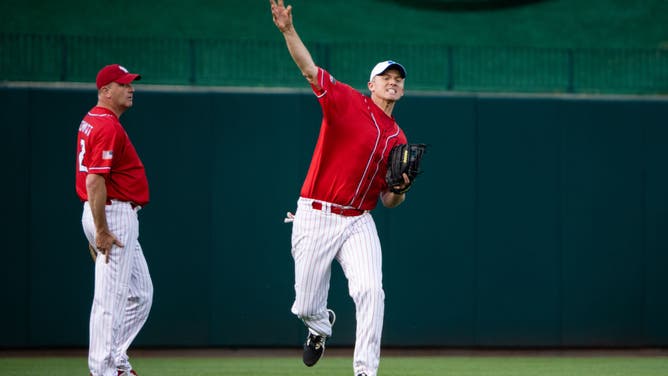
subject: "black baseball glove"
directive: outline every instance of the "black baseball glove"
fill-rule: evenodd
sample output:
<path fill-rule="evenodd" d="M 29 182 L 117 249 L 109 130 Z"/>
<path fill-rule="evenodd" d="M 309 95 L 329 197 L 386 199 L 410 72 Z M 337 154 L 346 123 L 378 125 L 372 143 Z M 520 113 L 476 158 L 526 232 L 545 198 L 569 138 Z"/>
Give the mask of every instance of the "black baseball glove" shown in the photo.
<path fill-rule="evenodd" d="M 390 191 L 394 193 L 401 194 L 407 192 L 415 178 L 421 173 L 420 169 L 420 165 L 423 155 L 426 150 L 426 144 L 400 144 L 393 147 L 389 154 L 387 171 L 385 179 Z M 404 184 L 403 173 L 406 173 L 410 181 L 407 186 L 400 190 L 393 188 Z"/>

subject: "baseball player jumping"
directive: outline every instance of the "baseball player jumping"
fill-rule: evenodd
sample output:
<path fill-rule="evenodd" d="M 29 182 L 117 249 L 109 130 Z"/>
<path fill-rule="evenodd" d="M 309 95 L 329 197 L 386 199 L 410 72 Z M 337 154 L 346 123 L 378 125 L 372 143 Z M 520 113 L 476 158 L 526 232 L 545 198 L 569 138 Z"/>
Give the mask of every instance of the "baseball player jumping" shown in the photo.
<path fill-rule="evenodd" d="M 372 69 L 368 83 L 369 97 L 338 81 L 326 70 L 317 66 L 295 30 L 291 6 L 284 6 L 283 0 L 270 0 L 273 21 L 283 35 L 292 58 L 312 88 L 322 108 L 323 117 L 319 136 L 307 175 L 302 187 L 294 216 L 288 215 L 293 222 L 292 237 L 292 254 L 295 264 L 295 300 L 291 310 L 308 326 L 308 335 L 304 345 L 303 362 L 312 367 L 322 356 L 327 338 L 331 336 L 335 315 L 327 306 L 332 261 L 336 259 L 341 265 L 349 285 L 349 292 L 355 303 L 357 324 L 353 368 L 356 376 L 376 376 L 379 363 L 384 310 L 384 292 L 382 284 L 382 256 L 380 243 L 374 221 L 370 213 L 380 199 L 385 207 L 392 208 L 400 205 L 411 182 L 404 173 L 404 184 L 388 187 L 384 179 L 386 173 L 388 156 L 394 145 L 407 143 L 405 135 L 392 116 L 394 105 L 404 94 L 405 69 L 401 64 L 391 61 L 380 62 Z"/>
<path fill-rule="evenodd" d="M 124 376 L 137 375 L 130 364 L 127 354 L 128 348 L 146 321 L 152 304 L 153 287 L 146 260 L 138 240 L 139 233 L 138 210 L 149 202 L 149 192 L 145 169 L 119 119 L 122 113 L 133 105 L 133 81 L 140 79 L 140 75 L 130 73 L 119 64 L 102 67 L 97 76 L 98 104 L 89 111 L 80 124 L 77 143 L 76 192 L 83 203 L 82 226 L 95 258 L 95 288 L 90 320 L 89 368 L 91 376 Z"/>

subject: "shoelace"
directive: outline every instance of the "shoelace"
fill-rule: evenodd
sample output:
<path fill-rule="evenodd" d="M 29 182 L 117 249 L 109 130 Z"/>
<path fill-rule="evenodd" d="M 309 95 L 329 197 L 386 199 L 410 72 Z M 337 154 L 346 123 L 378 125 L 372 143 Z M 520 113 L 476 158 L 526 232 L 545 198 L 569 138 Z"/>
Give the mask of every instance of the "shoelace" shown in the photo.
<path fill-rule="evenodd" d="M 316 350 L 323 346 L 323 342 L 324 344 L 323 337 L 321 336 L 309 336 L 308 343 L 309 345 L 313 344 L 313 345 Z"/>

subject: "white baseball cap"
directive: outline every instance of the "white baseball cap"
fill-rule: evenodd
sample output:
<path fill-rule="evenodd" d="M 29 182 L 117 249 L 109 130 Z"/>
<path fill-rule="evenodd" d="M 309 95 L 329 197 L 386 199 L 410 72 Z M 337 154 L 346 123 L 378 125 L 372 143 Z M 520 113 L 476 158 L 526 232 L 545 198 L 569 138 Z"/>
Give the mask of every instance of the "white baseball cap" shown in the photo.
<path fill-rule="evenodd" d="M 391 60 L 387 60 L 377 63 L 371 72 L 369 81 L 372 81 L 374 77 L 383 73 L 390 68 L 394 68 L 398 69 L 403 79 L 406 77 L 406 71 L 404 67 L 400 64 Z"/>

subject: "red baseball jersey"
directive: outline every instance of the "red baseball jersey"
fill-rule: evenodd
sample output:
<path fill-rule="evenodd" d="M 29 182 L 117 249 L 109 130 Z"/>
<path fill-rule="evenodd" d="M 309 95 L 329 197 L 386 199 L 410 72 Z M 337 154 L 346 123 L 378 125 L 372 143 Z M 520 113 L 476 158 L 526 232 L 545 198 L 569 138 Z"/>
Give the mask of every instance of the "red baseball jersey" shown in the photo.
<path fill-rule="evenodd" d="M 96 106 L 88 112 L 80 124 L 77 143 L 76 190 L 77 194 L 82 201 L 87 201 L 86 178 L 87 174 L 95 174 L 102 175 L 105 179 L 108 199 L 114 199 L 131 202 L 143 206 L 149 202 L 149 189 L 144 166 L 139 157 L 127 134 L 116 115 L 110 110 L 105 108 Z"/>
<path fill-rule="evenodd" d="M 311 86 L 322 107 L 323 117 L 319 136 L 307 175 L 301 190 L 301 196 L 365 210 L 371 210 L 376 206 L 381 190 L 386 188 L 385 177 L 389 152 L 395 144 L 407 143 L 406 137 L 393 117 L 389 116 L 368 97 L 346 84 L 339 82 L 324 69 L 318 68 L 318 83 L 320 87 Z"/>

